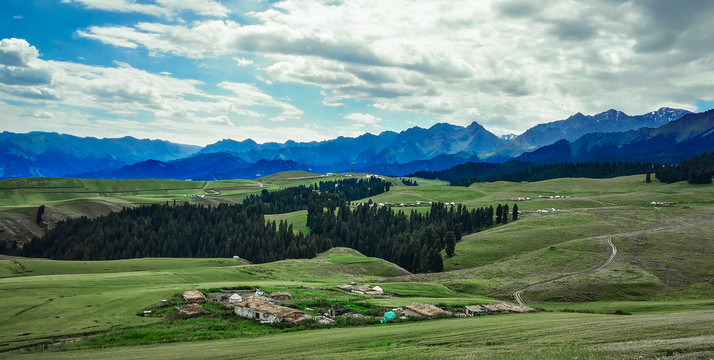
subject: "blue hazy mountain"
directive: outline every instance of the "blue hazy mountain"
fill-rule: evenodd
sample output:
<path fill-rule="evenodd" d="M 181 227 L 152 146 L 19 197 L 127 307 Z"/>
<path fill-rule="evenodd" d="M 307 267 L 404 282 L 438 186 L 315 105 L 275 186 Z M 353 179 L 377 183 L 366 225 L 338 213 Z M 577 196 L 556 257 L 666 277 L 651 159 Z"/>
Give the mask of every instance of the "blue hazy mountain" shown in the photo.
<path fill-rule="evenodd" d="M 205 153 L 220 149 L 236 152 L 245 160 L 253 163 L 263 159 L 275 159 L 292 160 L 299 164 L 338 168 L 347 165 L 361 168 L 379 164 L 404 163 L 420 160 L 427 160 L 443 154 L 453 154 L 461 152 L 479 152 L 488 150 L 506 142 L 474 122 L 467 127 L 463 127 L 444 123 L 437 124 L 427 129 L 414 127 L 399 133 L 388 131 L 376 135 L 368 133 L 354 138 L 342 137 L 317 143 L 270 144 L 264 147 L 248 140 L 238 142 L 225 140 L 205 147 L 201 152 Z"/>
<path fill-rule="evenodd" d="M 343 137 L 321 142 L 300 143 L 293 141 L 259 144 L 250 139 L 239 141 L 225 139 L 202 148 L 188 145 L 174 144 L 167 141 L 139 139 L 128 137 L 113 139 L 82 138 L 69 135 L 35 132 L 26 134 L 0 133 L 0 177 L 45 176 L 71 176 L 101 178 L 169 178 L 173 179 L 202 178 L 210 179 L 253 178 L 287 170 L 304 170 L 316 172 L 356 171 L 400 176 L 422 170 L 437 171 L 470 162 L 503 162 L 514 158 L 535 163 L 590 160 L 603 161 L 631 160 L 678 161 L 710 147 L 711 139 L 705 136 L 684 140 L 681 133 L 673 141 L 668 134 L 684 124 L 677 119 L 700 119 L 701 115 L 677 109 L 663 108 L 643 115 L 632 116 L 613 110 L 590 116 L 578 113 L 566 119 L 536 126 L 516 137 L 497 137 L 475 122 L 466 127 L 442 123 L 426 128 L 414 127 L 400 132 L 386 131 L 377 135 L 368 133 L 353 138 Z M 705 128 L 706 120 L 693 128 L 695 132 Z M 674 146 L 675 150 L 669 151 L 662 146 Z M 655 132 L 655 128 L 664 129 L 662 133 Z"/>
<path fill-rule="evenodd" d="M 310 166 L 300 165 L 290 160 L 260 160 L 255 163 L 247 163 L 236 154 L 228 151 L 222 151 L 217 153 L 200 154 L 187 158 L 165 162 L 152 159 L 119 168 L 71 175 L 71 177 L 86 178 L 118 179 L 139 178 L 157 178 L 182 180 L 186 179 L 201 180 L 244 179 L 251 179 L 286 171 L 298 170 L 311 171 Z"/>
<path fill-rule="evenodd" d="M 40 132 L 33 132 L 22 134 L 3 132 L 0 136 L 0 178 L 39 176 L 61 176 L 69 174 L 117 168 L 149 159 L 164 161 L 184 158 L 200 150 L 198 146 L 175 144 L 167 141 L 159 140 L 138 139 L 131 137 L 97 139 L 92 137 L 79 137 L 63 134 Z"/>
<path fill-rule="evenodd" d="M 676 163 L 702 153 L 714 151 L 714 109 L 703 113 L 687 114 L 679 119 L 657 128 L 644 128 L 624 132 L 596 133 L 587 134 L 573 141 L 561 140 L 555 143 L 521 155 L 518 160 L 542 164 L 563 162 L 598 161 L 645 161 L 659 163 Z"/>
<path fill-rule="evenodd" d="M 622 132 L 646 127 L 651 128 L 658 128 L 691 112 L 681 109 L 661 108 L 659 110 L 640 115 L 630 116 L 622 112 L 613 109 L 591 116 L 578 113 L 566 119 L 537 125 L 510 141 L 481 156 L 489 161 L 504 161 L 516 157 L 525 152 L 534 150 L 544 146 L 552 144 L 560 140 L 574 141 L 584 135 L 592 133 L 603 133 Z"/>

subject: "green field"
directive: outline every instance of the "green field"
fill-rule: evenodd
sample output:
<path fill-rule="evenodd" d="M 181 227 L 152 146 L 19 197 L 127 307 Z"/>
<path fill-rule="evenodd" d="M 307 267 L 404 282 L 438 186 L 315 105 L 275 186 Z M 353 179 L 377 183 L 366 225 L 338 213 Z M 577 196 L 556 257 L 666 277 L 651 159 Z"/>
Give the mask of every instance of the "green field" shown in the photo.
<path fill-rule="evenodd" d="M 300 210 L 294 212 L 282 214 L 266 215 L 265 217 L 266 221 L 275 221 L 279 223 L 282 220 L 287 221 L 287 223 L 293 225 L 293 231 L 297 233 L 301 232 L 307 235 L 310 233 L 310 229 L 307 225 L 307 210 Z"/>
<path fill-rule="evenodd" d="M 87 216 L 94 217 L 116 211 L 128 206 L 172 202 L 188 202 L 212 205 L 223 203 L 240 203 L 247 195 L 258 193 L 265 189 L 276 190 L 299 185 L 308 185 L 324 181 L 333 181 L 365 176 L 363 174 L 335 175 L 327 176 L 299 171 L 290 171 L 252 180 L 194 181 L 188 181 L 157 179 L 132 179 L 112 180 L 90 179 L 48 178 L 27 178 L 0 180 L 0 238 L 0 242 L 10 241 L 19 239 L 20 244 L 44 233 L 46 226 L 51 226 L 59 220 L 69 217 Z M 309 229 L 305 226 L 306 212 L 299 211 L 294 213 L 266 216 L 273 221 L 283 219 L 294 225 L 294 231 L 308 233 Z M 44 226 L 39 226 L 35 222 L 37 210 L 40 205 L 45 205 Z M 401 183 L 392 179 L 395 184 Z"/>
<path fill-rule="evenodd" d="M 373 202 L 408 203 L 418 201 L 456 202 L 475 207 L 517 203 L 512 198 L 529 197 L 533 200 L 517 202 L 522 213 L 519 220 L 462 237 L 452 258 L 444 256 L 445 273 L 411 274 L 393 264 L 341 247 L 309 259 L 292 259 L 256 265 L 234 259 L 143 259 L 89 262 L 7 258 L 0 261 L 0 358 L 239 358 L 425 358 L 558 358 L 704 358 L 714 357 L 714 269 L 714 185 L 644 183 L 644 175 L 610 179 L 560 179 L 531 183 L 482 183 L 463 188 L 418 179 L 419 187 L 405 187 L 396 182 L 390 191 L 372 198 Z M 253 286 L 269 291 L 291 291 L 295 305 L 364 301 L 369 312 L 398 307 L 414 301 L 454 306 L 515 301 L 512 294 L 520 289 L 527 304 L 541 310 L 535 314 L 520 314 L 319 329 L 302 328 L 286 329 L 240 321 L 226 314 L 202 319 L 168 320 L 161 317 L 139 317 L 137 313 L 163 299 L 171 298 L 185 290 Z M 48 204 L 48 217 L 72 214 L 96 215 L 131 204 L 185 200 L 209 203 L 239 201 L 246 193 L 335 179 L 302 172 L 289 172 L 252 181 L 202 182 L 155 180 L 126 180 L 24 179 L 0 182 L 0 220 L 5 236 L 19 228 L 18 221 L 33 222 L 37 205 Z M 352 281 L 381 285 L 390 297 L 376 298 L 339 292 L 334 285 Z M 266 216 L 270 220 L 287 220 L 296 232 L 308 232 L 306 211 Z M 612 252 L 605 239 L 611 238 L 618 251 L 611 264 L 599 269 Z M 651 206 L 651 201 L 677 203 L 670 207 Z M 50 346 L 76 337 L 83 340 L 69 344 Z M 41 233 L 40 227 L 25 226 L 25 231 Z M 560 210 L 538 213 L 538 208 Z"/>
<path fill-rule="evenodd" d="M 261 337 L 186 343 L 55 352 L 50 353 L 6 354 L 17 359 L 30 359 L 51 357 L 57 359 L 91 359 L 100 358 L 133 359 L 207 359 L 224 358 L 311 359 L 388 359 L 397 358 L 420 359 L 462 358 L 533 359 L 615 358 L 650 359 L 687 354 L 683 358 L 710 358 L 714 351 L 714 311 L 704 311 L 657 315 L 627 316 L 555 313 L 542 313 L 526 315 L 507 315 L 466 319 L 452 319 L 424 322 L 337 329 L 330 329 L 271 335 Z"/>

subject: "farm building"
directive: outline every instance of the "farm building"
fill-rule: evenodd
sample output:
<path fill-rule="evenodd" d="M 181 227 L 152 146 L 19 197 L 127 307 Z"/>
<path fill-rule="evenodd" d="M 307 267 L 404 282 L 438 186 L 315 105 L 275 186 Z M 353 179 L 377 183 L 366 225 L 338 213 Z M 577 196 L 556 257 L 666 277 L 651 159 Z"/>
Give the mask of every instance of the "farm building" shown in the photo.
<path fill-rule="evenodd" d="M 264 296 L 252 296 L 241 302 L 235 304 L 234 310 L 237 315 L 246 318 L 257 320 L 263 323 L 276 323 L 283 322 L 296 323 L 311 317 L 304 312 L 299 310 L 275 304 L 268 298 Z"/>
<path fill-rule="evenodd" d="M 484 307 L 490 311 L 495 312 L 505 312 L 520 313 L 524 313 L 535 312 L 535 309 L 529 307 L 512 305 L 510 304 L 502 303 L 500 304 L 483 305 Z"/>
<path fill-rule="evenodd" d="M 404 306 L 406 316 L 413 317 L 426 317 L 433 318 L 440 314 L 451 314 L 447 311 L 445 311 L 433 305 L 428 304 L 416 303 L 416 302 Z"/>
<path fill-rule="evenodd" d="M 384 290 L 378 286 L 372 287 L 369 285 L 344 284 L 342 285 L 337 285 L 338 288 L 345 291 L 348 291 L 359 294 L 372 295 L 384 295 Z"/>
<path fill-rule="evenodd" d="M 243 301 L 243 297 L 236 293 L 234 293 L 228 299 L 230 304 L 236 304 Z"/>
<path fill-rule="evenodd" d="M 271 293 L 270 298 L 274 300 L 290 300 L 291 298 L 291 294 L 286 292 L 273 292 L 275 293 Z"/>
<path fill-rule="evenodd" d="M 197 290 L 188 290 L 183 293 L 183 297 L 186 302 L 189 303 L 200 303 L 205 301 L 206 299 L 204 295 L 204 294 Z"/>
<path fill-rule="evenodd" d="M 466 306 L 465 309 L 465 314 L 469 316 L 474 316 L 483 314 L 488 311 L 487 309 L 479 305 L 476 305 L 472 306 Z"/>

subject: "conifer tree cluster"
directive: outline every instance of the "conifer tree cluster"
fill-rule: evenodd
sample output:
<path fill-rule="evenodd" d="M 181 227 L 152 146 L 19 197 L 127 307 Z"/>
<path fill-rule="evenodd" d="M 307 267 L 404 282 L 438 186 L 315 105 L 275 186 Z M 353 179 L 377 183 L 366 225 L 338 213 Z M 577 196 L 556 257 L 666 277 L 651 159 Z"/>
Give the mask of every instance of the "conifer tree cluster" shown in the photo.
<path fill-rule="evenodd" d="M 302 185 L 272 192 L 266 189 L 262 190 L 260 195 L 251 195 L 244 199 L 243 204 L 244 208 L 256 204 L 262 204 L 262 211 L 266 214 L 277 214 L 297 211 L 307 209 L 309 203 L 314 202 L 324 204 L 328 206 L 335 206 L 342 200 L 352 201 L 377 195 L 390 190 L 391 183 L 372 176 L 368 179 L 348 179 L 336 181 L 322 181 L 308 186 Z"/>
<path fill-rule="evenodd" d="M 69 260 L 108 260 L 147 257 L 228 257 L 239 255 L 255 262 L 273 261 L 291 257 L 297 258 L 314 256 L 320 248 L 328 246 L 323 238 L 316 236 L 307 237 L 300 233 L 296 235 L 285 221 L 267 223 L 257 204 L 247 209 L 240 205 L 221 204 L 215 207 L 184 203 L 180 206 L 154 205 L 129 208 L 93 219 L 83 217 L 62 221 L 43 237 L 35 239 L 23 247 L 21 255 Z"/>
<path fill-rule="evenodd" d="M 655 176 L 659 181 L 666 183 L 672 183 L 682 181 L 686 181 L 691 184 L 711 184 L 714 173 L 714 153 L 710 153 L 697 156 L 687 160 L 678 165 L 664 165 L 656 167 Z"/>
<path fill-rule="evenodd" d="M 416 180 L 405 178 L 401 178 L 400 181 L 406 186 L 418 186 L 418 184 Z"/>
<path fill-rule="evenodd" d="M 464 206 L 434 203 L 426 213 L 413 210 L 409 213 L 369 202 L 350 207 L 349 203 L 357 197 L 368 197 L 388 190 L 390 184 L 378 179 L 350 181 L 324 182 L 250 196 L 241 204 L 211 206 L 185 203 L 181 205 L 148 205 L 125 209 L 92 219 L 85 217 L 61 221 L 41 238 L 37 238 L 24 246 L 20 254 L 24 256 L 71 260 L 104 260 L 146 257 L 230 257 L 237 255 L 256 263 L 268 262 L 288 258 L 309 258 L 334 246 L 350 247 L 368 256 L 379 257 L 395 263 L 412 272 L 437 272 L 443 270 L 442 250 L 449 256 L 454 256 L 455 245 L 463 235 L 477 232 L 494 224 L 494 207 L 469 209 Z M 311 231 L 309 235 L 295 234 L 291 225 L 284 221 L 266 221 L 264 214 L 302 210 L 308 210 L 307 224 Z M 507 222 L 509 214 L 508 206 L 499 205 L 500 213 L 496 221 Z"/>
<path fill-rule="evenodd" d="M 258 263 L 290 258 L 310 258 L 332 246 L 323 236 L 294 234 L 292 227 L 285 222 L 266 222 L 263 214 L 304 210 L 309 203 L 319 203 L 325 206 L 333 206 L 364 197 L 376 195 L 388 190 L 390 184 L 378 178 L 320 182 L 314 185 L 293 187 L 271 193 L 266 191 L 246 198 L 242 204 L 232 205 L 222 204 L 212 207 L 186 203 L 180 206 L 154 205 L 125 209 L 92 219 L 85 217 L 63 220 L 41 238 L 36 238 L 23 247 L 21 254 L 25 256 L 72 260 L 107 260 L 146 257 L 230 257 L 237 255 Z"/>
<path fill-rule="evenodd" d="M 446 250 L 448 255 L 452 256 L 458 232 L 459 240 L 462 233 L 473 233 L 493 225 L 493 207 L 468 210 L 464 205 L 450 206 L 443 203 L 434 203 L 425 215 L 413 209 L 409 214 L 386 206 L 378 206 L 370 202 L 357 205 L 352 210 L 345 203 L 338 207 L 324 209 L 318 204 L 312 204 L 308 209 L 308 224 L 313 234 L 321 235 L 334 241 L 334 245 L 353 248 L 368 256 L 378 257 L 391 261 L 412 272 L 438 272 L 443 270 L 441 251 Z"/>
<path fill-rule="evenodd" d="M 517 161 L 510 161 L 501 164 L 485 163 L 469 163 L 458 165 L 446 170 L 438 171 L 423 171 L 414 173 L 408 176 L 411 176 L 449 181 L 452 186 L 468 186 L 474 183 L 481 182 L 506 181 L 516 182 L 527 181 L 532 182 L 567 177 L 603 178 L 643 174 L 651 169 L 651 164 L 642 162 L 586 162 L 539 165 Z"/>

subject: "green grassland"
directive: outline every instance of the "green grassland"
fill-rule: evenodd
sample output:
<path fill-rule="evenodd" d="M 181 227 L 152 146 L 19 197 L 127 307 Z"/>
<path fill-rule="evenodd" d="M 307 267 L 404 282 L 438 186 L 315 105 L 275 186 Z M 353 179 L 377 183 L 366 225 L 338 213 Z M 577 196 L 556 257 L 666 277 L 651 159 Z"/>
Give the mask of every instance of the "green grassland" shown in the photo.
<path fill-rule="evenodd" d="M 234 358 L 297 359 L 382 359 L 405 358 L 411 359 L 480 358 L 511 359 L 642 358 L 709 358 L 714 352 L 714 311 L 635 316 L 559 313 L 542 313 L 523 315 L 508 315 L 461 319 L 453 319 L 361 327 L 307 331 L 238 339 L 85 350 L 18 354 L 3 354 L 16 359 L 31 359 L 51 357 L 57 359 L 93 359 L 97 358 L 138 359 L 201 359 Z"/>
<path fill-rule="evenodd" d="M 137 311 L 159 301 L 189 289 L 246 286 L 275 287 L 297 287 L 304 286 L 334 289 L 337 284 L 352 281 L 371 282 L 408 273 L 395 265 L 380 259 L 366 257 L 351 249 L 335 248 L 313 259 L 285 260 L 266 264 L 246 265 L 244 261 L 229 259 L 170 259 L 154 258 L 112 261 L 83 262 L 30 259 L 17 259 L 0 260 L 0 315 L 0 349 L 47 342 L 54 339 L 114 329 L 149 325 L 159 319 L 136 317 Z"/>
<path fill-rule="evenodd" d="M 297 211 L 283 214 L 266 215 L 265 217 L 266 221 L 274 221 L 278 223 L 282 220 L 286 221 L 289 224 L 293 224 L 293 232 L 297 234 L 297 233 L 301 232 L 306 235 L 310 233 L 310 229 L 307 225 L 307 210 L 301 210 Z"/>
<path fill-rule="evenodd" d="M 418 180 L 420 187 L 406 187 L 396 182 L 389 192 L 371 198 L 375 202 L 453 201 L 473 208 L 507 203 L 512 207 L 517 196 L 534 199 L 517 203 L 522 213 L 519 220 L 462 237 L 452 258 L 444 256 L 445 273 L 410 274 L 393 264 L 346 248 L 333 249 L 312 259 L 291 259 L 261 265 L 228 259 L 145 259 L 93 262 L 52 261 L 8 258 L 0 261 L 0 358 L 240 358 L 424 358 L 555 358 L 711 358 L 714 354 L 714 242 L 714 185 L 644 183 L 644 175 L 610 179 L 560 179 L 531 183 L 481 183 L 465 188 Z M 543 310 L 535 314 L 492 316 L 299 331 L 252 324 L 225 316 L 172 322 L 160 317 L 138 317 L 137 312 L 187 289 L 251 287 L 292 292 L 296 307 L 318 301 L 337 302 L 365 300 L 370 307 L 398 307 L 414 301 L 455 306 L 513 301 L 512 292 L 522 289 L 526 304 Z M 207 202 L 238 201 L 245 193 L 328 180 L 315 174 L 291 172 L 246 182 L 176 182 L 159 180 L 113 185 L 71 179 L 45 180 L 16 189 L 0 181 L 9 199 L 0 200 L 0 220 L 7 230 L 20 217 L 34 219 L 36 206 L 47 200 L 49 214 L 100 212 L 140 201 L 164 202 L 172 197 Z M 339 292 L 334 285 L 352 281 L 381 285 L 392 297 L 376 298 Z M 287 220 L 298 231 L 305 231 L 306 211 L 267 216 L 272 220 Z M 41 350 L 6 351 L 36 344 L 46 344 L 80 336 L 85 340 Z M 44 190 L 47 184 L 73 191 L 81 186 L 92 190 L 64 197 Z M 605 239 L 611 238 L 618 251 L 612 263 L 601 269 L 597 268 L 611 255 Z M 672 207 L 651 206 L 651 202 L 676 201 Z M 189 192 L 208 195 L 202 199 L 182 196 Z M 539 213 L 535 210 L 553 208 L 561 211 Z M 634 315 L 611 315 L 617 311 Z M 99 192 L 110 187 L 117 192 Z"/>
<path fill-rule="evenodd" d="M 642 175 L 612 179 L 559 179 L 533 183 L 495 183 L 475 184 L 468 188 L 438 187 L 413 188 L 399 187 L 377 197 L 374 201 L 447 201 L 461 202 L 469 206 L 486 206 L 498 203 L 516 203 L 509 198 L 529 197 L 534 200 L 517 202 L 522 213 L 519 220 L 464 237 L 456 246 L 455 256 L 443 258 L 447 272 L 435 274 L 417 274 L 393 280 L 429 282 L 437 282 L 459 291 L 506 299 L 515 291 L 536 283 L 543 283 L 525 292 L 524 297 L 534 302 L 612 300 L 681 299 L 711 297 L 714 292 L 711 280 L 714 276 L 714 245 L 709 240 L 714 222 L 714 185 L 693 186 L 683 183 L 670 184 L 644 183 Z M 609 236 L 620 249 L 616 260 L 606 269 L 570 276 L 580 272 L 597 268 L 609 255 L 609 248 L 603 241 Z M 651 201 L 672 201 L 678 203 L 671 207 L 650 206 Z M 561 211 L 538 213 L 534 210 L 553 208 Z M 549 199 L 551 195 L 570 196 L 562 199 Z"/>
<path fill-rule="evenodd" d="M 53 178 L 27 178 L 0 180 L 0 237 L 0 241 L 10 241 L 19 239 L 21 243 L 44 233 L 45 228 L 64 218 L 83 216 L 94 217 L 116 211 L 128 206 L 170 202 L 190 202 L 211 205 L 241 202 L 247 195 L 261 192 L 263 189 L 276 190 L 299 185 L 308 185 L 323 181 L 332 181 L 364 176 L 365 174 L 334 175 L 328 176 L 299 171 L 292 171 L 272 175 L 253 180 L 191 181 L 157 179 L 122 179 L 116 180 Z M 272 220 L 284 219 L 294 225 L 294 231 L 308 233 L 309 229 L 305 225 L 307 212 L 297 212 L 292 214 L 284 214 L 268 216 Z M 41 205 L 45 205 L 44 225 L 40 226 L 35 223 L 37 208 Z M 388 178 L 399 186 L 399 181 Z"/>

